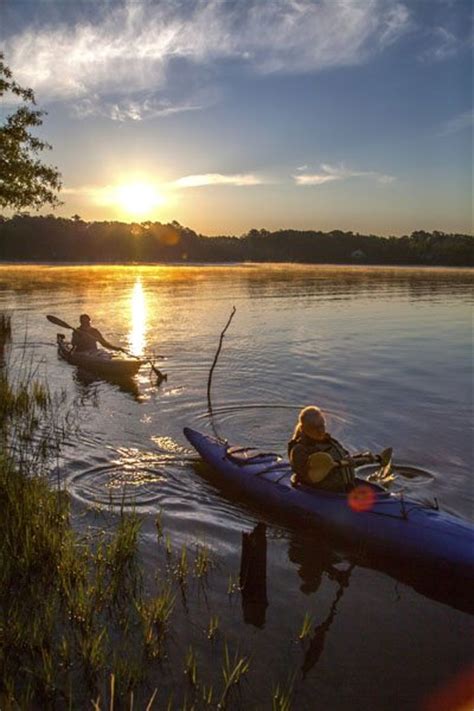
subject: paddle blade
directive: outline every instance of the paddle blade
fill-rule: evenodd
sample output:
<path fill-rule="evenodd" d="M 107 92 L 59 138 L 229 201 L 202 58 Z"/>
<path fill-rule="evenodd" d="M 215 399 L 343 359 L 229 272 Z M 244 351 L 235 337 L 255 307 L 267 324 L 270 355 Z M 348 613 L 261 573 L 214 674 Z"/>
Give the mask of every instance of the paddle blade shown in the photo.
<path fill-rule="evenodd" d="M 317 483 L 323 480 L 334 467 L 336 464 L 330 455 L 324 452 L 317 452 L 309 457 L 308 479 L 313 483 Z"/>
<path fill-rule="evenodd" d="M 74 330 L 73 327 L 64 321 L 52 315 L 46 315 L 47 320 L 56 325 L 65 328 Z"/>
<path fill-rule="evenodd" d="M 394 448 L 390 447 L 383 450 L 380 455 L 380 460 L 382 467 L 385 467 L 391 465 L 393 453 L 393 449 Z"/>
<path fill-rule="evenodd" d="M 381 466 L 379 469 L 368 477 L 369 481 L 377 482 L 383 484 L 387 484 L 395 478 L 393 474 L 392 465 L 393 448 L 388 448 L 383 450 L 380 456 Z"/>

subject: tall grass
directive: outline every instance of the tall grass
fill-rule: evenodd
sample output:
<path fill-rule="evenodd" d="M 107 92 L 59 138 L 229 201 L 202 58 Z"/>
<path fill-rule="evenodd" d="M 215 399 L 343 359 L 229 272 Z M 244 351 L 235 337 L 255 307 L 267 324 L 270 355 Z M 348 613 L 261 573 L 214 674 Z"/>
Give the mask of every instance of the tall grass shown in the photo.
<path fill-rule="evenodd" d="M 211 609 L 208 627 L 190 619 L 188 627 L 196 637 L 188 636 L 179 649 L 174 628 L 179 597 L 188 616 L 185 594 L 192 579 L 201 589 L 215 567 L 207 547 L 198 544 L 192 557 L 183 545 L 175 552 L 169 535 L 164 533 L 161 515 L 156 519 L 157 537 L 166 565 L 157 572 L 154 588 L 145 590 L 139 552 L 141 520 L 136 512 L 119 512 L 113 532 L 102 530 L 90 540 L 72 529 L 68 492 L 51 488 L 47 469 L 53 464 L 68 422 L 59 412 L 64 399 L 55 397 L 33 372 L 15 370 L 14 377 L 7 363 L 0 365 L 0 643 L 0 709 L 92 708 L 101 711 L 119 709 L 190 708 L 226 709 L 230 704 L 248 708 L 248 702 L 232 693 L 251 669 L 249 658 L 238 653 L 230 654 L 220 618 Z M 175 665 L 186 674 L 187 684 L 175 682 L 171 696 L 167 675 L 171 638 Z M 278 686 L 268 707 L 289 710 L 289 694 Z M 208 650 L 198 664 L 197 649 L 203 654 L 203 644 Z M 230 595 L 237 589 L 233 579 L 229 580 Z M 206 667 L 214 678 L 203 679 Z M 166 692 L 154 682 L 162 678 Z"/>
<path fill-rule="evenodd" d="M 64 426 L 57 416 L 56 404 L 47 387 L 28 369 L 18 368 L 13 377 L 7 361 L 0 370 L 0 535 L 2 542 L 0 549 L 0 708 L 50 707 L 58 703 L 78 705 L 88 696 L 104 688 L 112 673 L 117 694 L 122 694 L 137 685 L 143 678 L 141 659 L 147 652 L 146 638 L 148 619 L 142 599 L 141 575 L 137 563 L 137 544 L 140 522 L 136 514 L 121 515 L 115 533 L 111 536 L 102 535 L 93 545 L 84 543 L 70 526 L 69 496 L 63 491 L 52 491 L 45 473 L 54 455 Z M 121 654 L 130 647 L 139 652 L 133 657 Z M 160 610 L 160 603 L 154 600 L 155 607 Z"/>

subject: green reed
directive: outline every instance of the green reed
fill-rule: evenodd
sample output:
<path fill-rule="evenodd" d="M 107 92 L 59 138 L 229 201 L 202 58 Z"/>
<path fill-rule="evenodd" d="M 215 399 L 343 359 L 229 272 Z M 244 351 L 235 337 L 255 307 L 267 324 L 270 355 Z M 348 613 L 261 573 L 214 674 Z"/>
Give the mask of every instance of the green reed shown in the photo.
<path fill-rule="evenodd" d="M 205 580 L 212 567 L 213 567 L 213 563 L 210 552 L 208 547 L 203 545 L 197 544 L 196 549 L 196 553 L 194 563 L 194 573 L 195 577 L 201 580 Z"/>
<path fill-rule="evenodd" d="M 296 671 L 288 677 L 286 684 L 277 683 L 274 689 L 272 700 L 272 711 L 291 711 L 292 701 L 296 676 Z"/>
<path fill-rule="evenodd" d="M 237 650 L 231 658 L 226 641 L 224 648 L 224 656 L 222 666 L 222 673 L 224 681 L 224 685 L 219 703 L 219 708 L 224 708 L 227 702 L 229 693 L 233 687 L 238 686 L 242 677 L 249 671 L 250 665 L 249 659 L 244 656 L 240 656 Z"/>
<path fill-rule="evenodd" d="M 306 612 L 303 620 L 301 628 L 299 634 L 299 638 L 302 642 L 310 634 L 314 625 L 314 620 L 310 614 Z"/>
<path fill-rule="evenodd" d="M 182 592 L 192 579 L 209 585 L 216 570 L 208 548 L 198 543 L 192 556 L 183 544 L 175 556 L 169 535 L 164 533 L 161 513 L 156 519 L 157 541 L 167 565 L 157 571 L 155 588 L 145 590 L 143 569 L 139 558 L 140 518 L 135 511 L 127 512 L 124 505 L 115 519 L 114 531 L 103 530 L 91 537 L 78 534 L 72 527 L 69 496 L 59 488 L 52 490 L 45 475 L 53 462 L 63 433 L 67 431 L 67 419 L 61 418 L 60 407 L 65 399 L 52 396 L 43 381 L 26 371 L 12 376 L 7 365 L 0 368 L 0 586 L 0 708 L 92 708 L 98 710 L 167 708 L 222 709 L 240 701 L 231 694 L 251 668 L 248 656 L 230 653 L 218 615 L 210 609 L 209 627 L 203 628 L 200 620 L 192 620 Z M 160 672 L 161 665 L 169 662 L 171 645 L 176 668 L 184 669 L 188 683 L 184 689 L 177 683 L 174 698 L 149 685 L 149 672 L 166 677 L 166 667 Z M 192 636 L 176 644 L 179 592 Z M 207 660 L 221 654 L 220 675 L 216 658 L 211 667 L 212 680 L 201 678 L 206 665 L 198 663 L 197 650 L 208 645 Z M 273 709 L 289 710 L 289 695 L 278 687 L 273 696 Z M 229 593 L 237 591 L 236 581 L 229 578 Z"/>
<path fill-rule="evenodd" d="M 216 615 L 212 615 L 209 621 L 207 632 L 207 637 L 210 641 L 216 637 L 219 627 L 219 617 Z"/>

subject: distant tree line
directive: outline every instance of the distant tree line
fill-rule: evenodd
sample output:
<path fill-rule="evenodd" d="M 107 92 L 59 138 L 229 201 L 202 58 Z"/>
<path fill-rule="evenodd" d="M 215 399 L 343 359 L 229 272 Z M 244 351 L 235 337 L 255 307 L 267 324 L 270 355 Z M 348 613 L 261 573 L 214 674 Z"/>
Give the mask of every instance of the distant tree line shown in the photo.
<path fill-rule="evenodd" d="M 0 259 L 4 261 L 39 261 L 115 263 L 192 262 L 281 262 L 472 266 L 474 259 L 474 236 L 465 234 L 448 234 L 438 231 L 431 232 L 417 231 L 408 236 L 396 237 L 385 237 L 335 230 L 330 232 L 314 231 L 281 230 L 273 232 L 253 229 L 241 237 L 228 236 L 208 237 L 198 234 L 174 221 L 168 224 L 145 222 L 133 224 L 118 222 L 86 222 L 76 215 L 70 219 L 52 216 L 32 216 L 22 213 L 10 218 L 0 217 Z"/>

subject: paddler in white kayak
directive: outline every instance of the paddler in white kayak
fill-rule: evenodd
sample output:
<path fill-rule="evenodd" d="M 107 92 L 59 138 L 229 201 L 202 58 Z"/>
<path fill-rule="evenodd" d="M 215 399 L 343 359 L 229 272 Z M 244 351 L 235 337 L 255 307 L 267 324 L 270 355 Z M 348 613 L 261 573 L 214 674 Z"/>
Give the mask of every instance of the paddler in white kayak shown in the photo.
<path fill-rule="evenodd" d="M 351 456 L 341 443 L 331 436 L 326 430 L 326 422 L 323 414 L 319 408 L 314 406 L 309 406 L 301 410 L 293 436 L 288 445 L 288 454 L 293 472 L 291 479 L 293 486 L 303 484 L 331 492 L 349 492 L 355 485 L 355 467 L 365 464 L 379 463 L 386 467 L 390 462 L 392 454 L 391 448 L 385 450 L 379 455 L 375 455 L 370 452 L 359 453 Z"/>
<path fill-rule="evenodd" d="M 125 352 L 124 349 L 109 342 L 103 337 L 99 330 L 91 326 L 91 320 L 90 316 L 86 314 L 81 314 L 79 320 L 81 325 L 76 329 L 74 330 L 71 341 L 74 351 L 75 352 L 97 351 L 97 342 L 107 349 L 119 352 Z"/>

